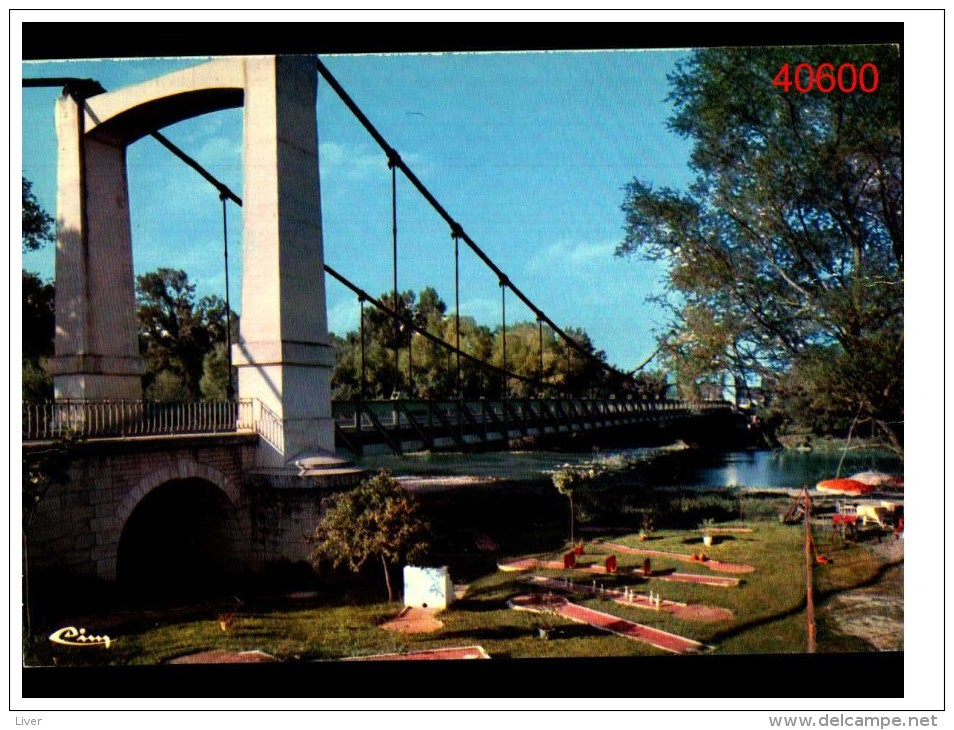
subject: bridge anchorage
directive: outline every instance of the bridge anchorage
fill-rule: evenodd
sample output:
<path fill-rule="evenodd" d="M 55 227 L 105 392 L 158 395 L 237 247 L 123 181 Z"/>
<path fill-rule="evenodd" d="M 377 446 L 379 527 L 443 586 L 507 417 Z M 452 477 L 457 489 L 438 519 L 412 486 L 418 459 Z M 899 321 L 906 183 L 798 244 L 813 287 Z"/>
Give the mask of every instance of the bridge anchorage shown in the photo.
<path fill-rule="evenodd" d="M 318 521 L 322 493 L 356 484 L 365 473 L 339 454 L 383 447 L 399 454 L 408 449 L 503 444 L 514 438 L 576 433 L 641 424 L 669 424 L 727 411 L 727 405 L 623 398 L 508 398 L 511 382 L 524 381 L 530 392 L 543 393 L 543 327 L 562 339 L 568 354 L 597 362 L 603 382 L 625 394 L 629 376 L 607 366 L 563 331 L 512 282 L 438 202 L 319 61 L 306 55 L 218 59 L 109 93 L 92 84 L 67 85 L 55 108 L 58 143 L 55 355 L 51 362 L 55 403 L 23 406 L 24 461 L 36 464 L 58 451 L 57 441 L 69 434 L 71 444 L 62 473 L 33 505 L 28 522 L 31 569 L 113 581 L 163 573 L 167 582 L 187 574 L 199 584 L 236 565 L 255 572 L 277 561 L 305 562 L 308 551 L 305 539 Z M 142 401 L 142 365 L 137 336 L 125 148 L 145 135 L 153 135 L 217 187 L 223 204 L 243 205 L 242 317 L 230 355 L 238 373 L 237 399 L 219 403 L 163 404 Z M 444 342 L 325 265 L 321 224 L 316 103 L 320 73 L 384 151 L 394 184 L 399 171 L 448 224 L 454 243 L 456 281 L 460 244 L 470 248 L 499 279 L 504 319 L 503 367 L 478 361 L 460 348 L 460 287 L 455 287 L 456 343 Z M 433 340 L 456 361 L 457 391 L 449 400 L 367 399 L 362 361 L 361 393 L 354 402 L 331 403 L 331 376 L 335 358 L 328 339 L 325 272 L 357 294 L 363 310 L 368 301 L 402 328 Z M 157 132 L 171 123 L 233 107 L 244 108 L 244 190 L 241 198 Z M 540 326 L 539 371 L 534 379 L 507 370 L 505 311 L 507 290 L 530 308 Z M 460 387 L 464 361 L 503 382 L 499 399 L 473 398 Z M 177 522 L 190 549 L 162 542 L 174 566 L 159 566 L 149 545 L 160 542 L 169 521 Z M 397 303 L 397 217 L 394 209 L 394 299 Z"/>

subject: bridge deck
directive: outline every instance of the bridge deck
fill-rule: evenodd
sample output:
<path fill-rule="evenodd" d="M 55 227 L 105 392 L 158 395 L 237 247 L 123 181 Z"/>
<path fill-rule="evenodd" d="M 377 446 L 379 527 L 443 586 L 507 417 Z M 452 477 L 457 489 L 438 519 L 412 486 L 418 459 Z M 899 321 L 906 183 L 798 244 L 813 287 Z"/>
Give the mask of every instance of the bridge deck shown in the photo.
<path fill-rule="evenodd" d="M 396 454 L 408 449 L 427 449 L 501 444 L 520 437 L 565 434 L 646 424 L 665 425 L 708 414 L 732 412 L 730 404 L 721 402 L 690 403 L 677 401 L 662 401 L 575 399 L 512 399 L 508 400 L 463 400 L 441 401 L 406 400 L 353 402 L 334 402 L 333 407 L 337 446 L 359 453 L 369 446 L 385 446 Z"/>

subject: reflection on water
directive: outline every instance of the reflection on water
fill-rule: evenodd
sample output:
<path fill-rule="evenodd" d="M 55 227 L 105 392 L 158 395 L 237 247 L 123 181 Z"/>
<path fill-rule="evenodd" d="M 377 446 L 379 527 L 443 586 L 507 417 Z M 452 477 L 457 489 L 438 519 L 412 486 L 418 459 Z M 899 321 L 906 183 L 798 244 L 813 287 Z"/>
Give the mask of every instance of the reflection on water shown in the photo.
<path fill-rule="evenodd" d="M 820 480 L 835 477 L 842 457 L 841 452 L 753 451 L 739 451 L 692 456 L 692 462 L 677 478 L 681 483 L 700 486 L 785 487 L 812 487 Z M 847 477 L 862 471 L 875 470 L 898 475 L 903 474 L 903 462 L 896 456 L 887 452 L 865 451 L 847 452 L 841 467 L 840 476 Z"/>
<path fill-rule="evenodd" d="M 665 463 L 667 467 L 654 471 L 649 477 L 649 484 L 709 487 L 727 486 L 795 488 L 814 485 L 820 480 L 835 477 L 843 454 L 839 451 L 785 452 L 758 451 L 712 452 L 684 451 Z M 359 460 L 361 465 L 372 471 L 383 468 L 397 475 L 457 475 L 520 481 L 548 480 L 550 472 L 566 463 L 576 464 L 595 459 L 613 462 L 615 457 L 644 458 L 659 450 L 643 448 L 581 453 L 540 451 L 471 453 L 432 453 L 366 456 Z M 899 475 L 903 473 L 903 461 L 889 452 L 860 450 L 846 453 L 839 476 L 846 477 L 861 471 L 876 470 Z"/>
<path fill-rule="evenodd" d="M 465 454 L 457 452 L 431 452 L 410 453 L 399 456 L 389 454 L 367 455 L 355 460 L 362 466 L 370 471 L 385 469 L 398 476 L 424 475 L 429 476 L 469 476 L 519 481 L 532 481 L 549 480 L 551 472 L 567 463 L 575 465 L 601 459 L 613 460 L 614 455 L 625 453 L 629 458 L 646 458 L 659 450 L 640 447 L 624 451 L 589 452 L 555 451 L 495 451 Z"/>

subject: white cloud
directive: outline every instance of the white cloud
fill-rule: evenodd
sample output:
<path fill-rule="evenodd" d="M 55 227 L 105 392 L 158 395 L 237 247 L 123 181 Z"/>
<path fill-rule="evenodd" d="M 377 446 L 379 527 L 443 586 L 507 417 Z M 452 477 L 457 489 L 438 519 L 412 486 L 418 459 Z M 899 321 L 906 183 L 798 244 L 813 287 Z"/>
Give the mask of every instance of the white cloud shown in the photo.
<path fill-rule="evenodd" d="M 617 245 L 617 241 L 586 241 L 582 242 L 560 241 L 548 245 L 527 260 L 527 268 L 532 273 L 550 270 L 555 267 L 565 271 L 585 273 L 599 268 L 611 261 Z"/>
<path fill-rule="evenodd" d="M 373 150 L 364 145 L 350 148 L 344 145 L 331 141 L 319 143 L 319 162 L 322 173 L 331 176 L 339 176 L 351 180 L 362 180 L 373 174 L 379 174 L 387 169 L 387 157 L 379 150 Z"/>
<path fill-rule="evenodd" d="M 228 136 L 215 136 L 202 142 L 195 153 L 190 153 L 201 165 L 211 170 L 215 168 L 227 170 L 233 175 L 237 174 L 237 184 L 241 184 L 241 178 L 243 162 L 243 141 L 241 137 L 236 138 Z"/>
<path fill-rule="evenodd" d="M 595 260 L 602 262 L 611 260 L 617 246 L 617 242 L 611 240 L 610 242 L 588 243 L 581 243 L 572 248 L 569 254 L 569 259 L 575 263 L 584 263 Z"/>
<path fill-rule="evenodd" d="M 340 336 L 344 336 L 348 332 L 358 330 L 360 315 L 360 306 L 355 298 L 350 297 L 346 299 L 337 302 L 328 308 L 328 330 Z"/>
<path fill-rule="evenodd" d="M 379 148 L 369 144 L 349 145 L 331 141 L 319 142 L 319 164 L 323 176 L 338 177 L 351 181 L 364 180 L 372 176 L 388 172 L 387 157 Z M 402 159 L 410 166 L 420 165 L 421 160 L 419 154 L 402 154 Z"/>
<path fill-rule="evenodd" d="M 495 323 L 499 323 L 501 315 L 501 304 L 499 299 L 493 299 L 481 297 L 466 299 L 461 302 L 461 315 L 464 317 L 473 317 L 478 323 L 487 325 L 492 327 Z"/>

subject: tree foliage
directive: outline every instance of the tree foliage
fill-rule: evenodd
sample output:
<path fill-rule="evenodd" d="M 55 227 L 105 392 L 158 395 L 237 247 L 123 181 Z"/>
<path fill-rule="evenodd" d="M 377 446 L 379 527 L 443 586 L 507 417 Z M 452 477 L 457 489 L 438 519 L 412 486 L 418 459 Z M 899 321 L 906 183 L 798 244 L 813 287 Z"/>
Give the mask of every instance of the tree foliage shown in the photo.
<path fill-rule="evenodd" d="M 204 399 L 214 401 L 221 401 L 228 400 L 233 394 L 229 394 L 229 361 L 226 342 L 220 342 L 213 345 L 213 349 L 204 356 L 203 363 L 203 373 L 199 383 L 201 394 Z M 232 389 L 234 390 L 237 379 L 234 367 L 233 369 L 232 378 Z"/>
<path fill-rule="evenodd" d="M 32 183 L 23 176 L 22 181 L 22 251 L 36 251 L 55 240 L 54 220 L 39 204 L 32 190 Z"/>
<path fill-rule="evenodd" d="M 228 317 L 224 300 L 216 296 L 206 296 L 196 301 L 195 288 L 184 271 L 165 268 L 136 277 L 137 313 L 141 347 L 146 365 L 144 389 L 148 397 L 166 400 L 196 400 L 203 396 L 202 380 L 206 372 L 206 358 L 214 352 L 216 346 L 226 341 L 229 319 L 234 333 L 237 317 L 233 311 Z M 206 376 L 206 390 L 215 390 L 215 383 Z"/>
<path fill-rule="evenodd" d="M 540 332 L 536 323 L 520 322 L 508 325 L 506 333 L 506 361 L 504 357 L 504 338 L 502 329 L 479 324 L 473 317 L 460 316 L 460 343 L 462 352 L 526 379 L 508 378 L 481 367 L 462 356 L 460 391 L 465 398 L 500 397 L 505 391 L 515 398 L 566 392 L 582 396 L 598 394 L 608 388 L 605 372 L 598 363 L 606 363 L 606 353 L 597 350 L 584 330 L 572 327 L 566 329 L 567 334 L 593 356 L 587 357 L 571 348 L 548 327 L 543 327 L 543 368 L 540 363 Z M 372 306 L 366 304 L 364 318 L 364 385 L 361 381 L 362 358 L 360 330 L 329 338 L 336 352 L 336 365 L 332 381 L 334 398 L 353 399 L 363 393 L 366 399 L 387 398 L 397 395 L 436 399 L 453 397 L 458 393 L 456 353 L 405 326 L 396 327 L 394 318 Z M 416 295 L 411 291 L 402 292 L 397 299 L 397 311 L 421 329 L 453 346 L 457 343 L 457 321 L 435 290 L 429 286 Z M 392 293 L 385 293 L 378 299 L 394 310 Z M 395 349 L 398 367 L 395 371 Z"/>
<path fill-rule="evenodd" d="M 694 141 L 690 164 L 696 176 L 688 191 L 657 188 L 635 179 L 625 189 L 626 236 L 616 253 L 666 261 L 673 321 L 662 342 L 664 353 L 685 391 L 726 370 L 744 380 L 759 375 L 780 378 L 781 394 L 796 402 L 875 422 L 899 450 L 903 441 L 903 262 L 899 52 L 895 46 L 738 48 L 698 50 L 670 76 L 671 130 Z M 785 63 L 831 64 L 877 65 L 880 85 L 874 93 L 785 92 L 770 82 Z"/>
<path fill-rule="evenodd" d="M 577 490 L 585 484 L 594 480 L 600 475 L 600 469 L 594 464 L 588 464 L 577 465 L 565 464 L 551 473 L 551 479 L 555 488 L 560 494 L 568 499 L 569 505 L 569 538 L 571 543 L 575 542 L 575 525 L 576 513 L 574 499 Z"/>
<path fill-rule="evenodd" d="M 22 270 L 22 398 L 28 402 L 38 402 L 53 399 L 53 382 L 45 368 L 46 359 L 53 355 L 53 342 L 55 321 L 54 308 L 54 285 L 50 282 L 45 282 L 35 273 Z M 38 250 L 55 239 L 53 218 L 41 208 L 32 191 L 32 183 L 22 177 L 22 248 L 24 252 Z"/>
<path fill-rule="evenodd" d="M 417 499 L 404 490 L 393 476 L 383 471 L 376 476 L 365 481 L 353 491 L 339 493 L 329 497 L 325 504 L 325 511 L 313 534 L 311 558 L 316 565 L 327 559 L 335 568 L 346 564 L 351 571 L 358 572 L 371 559 L 381 560 L 390 601 L 394 599 L 387 566 L 404 561 L 416 561 L 424 556 L 428 548 L 427 536 L 430 528 L 421 515 Z"/>
<path fill-rule="evenodd" d="M 52 379 L 45 369 L 45 363 L 53 353 L 53 344 L 55 320 L 54 301 L 55 291 L 52 283 L 42 281 L 37 274 L 23 270 L 22 275 L 22 395 L 25 402 L 41 402 L 51 400 L 53 395 Z"/>

